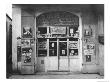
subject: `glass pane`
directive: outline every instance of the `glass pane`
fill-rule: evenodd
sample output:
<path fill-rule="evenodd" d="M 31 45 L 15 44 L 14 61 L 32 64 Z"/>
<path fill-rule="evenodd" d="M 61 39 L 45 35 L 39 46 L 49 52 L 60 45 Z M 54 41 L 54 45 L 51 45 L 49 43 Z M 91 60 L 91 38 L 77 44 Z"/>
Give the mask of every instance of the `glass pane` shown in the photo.
<path fill-rule="evenodd" d="M 77 56 L 78 54 L 78 49 L 69 49 L 69 55 L 72 56 Z"/>
<path fill-rule="evenodd" d="M 57 42 L 49 42 L 49 49 L 57 49 Z"/>
<path fill-rule="evenodd" d="M 57 42 L 49 42 L 49 56 L 57 56 Z"/>
<path fill-rule="evenodd" d="M 51 50 L 49 50 L 49 56 L 57 56 L 57 50 L 53 49 Z"/>
<path fill-rule="evenodd" d="M 60 50 L 59 48 L 60 51 L 60 56 L 67 56 L 67 42 L 60 42 L 59 45 Z"/>

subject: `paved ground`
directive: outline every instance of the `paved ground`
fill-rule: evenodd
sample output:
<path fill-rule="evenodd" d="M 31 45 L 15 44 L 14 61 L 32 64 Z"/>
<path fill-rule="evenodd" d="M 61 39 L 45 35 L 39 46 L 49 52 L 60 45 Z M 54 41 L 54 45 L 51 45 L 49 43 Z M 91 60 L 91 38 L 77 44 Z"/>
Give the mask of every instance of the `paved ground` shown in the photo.
<path fill-rule="evenodd" d="M 97 74 L 67 74 L 63 73 L 65 74 L 42 74 L 28 75 L 13 75 L 8 78 L 10 79 L 103 79 L 104 77 L 105 76 L 101 76 Z"/>

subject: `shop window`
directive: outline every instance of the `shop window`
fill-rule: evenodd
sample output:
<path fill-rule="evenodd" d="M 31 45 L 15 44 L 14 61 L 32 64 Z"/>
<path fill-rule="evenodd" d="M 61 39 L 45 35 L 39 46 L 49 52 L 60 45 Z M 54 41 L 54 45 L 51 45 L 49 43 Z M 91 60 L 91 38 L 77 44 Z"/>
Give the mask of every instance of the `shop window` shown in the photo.
<path fill-rule="evenodd" d="M 69 56 L 78 56 L 78 39 L 76 38 L 70 38 L 69 41 Z"/>
<path fill-rule="evenodd" d="M 78 49 L 69 49 L 69 55 L 72 56 L 77 56 L 78 54 Z"/>
<path fill-rule="evenodd" d="M 47 34 L 47 28 L 45 27 L 40 27 L 38 28 L 39 34 Z"/>

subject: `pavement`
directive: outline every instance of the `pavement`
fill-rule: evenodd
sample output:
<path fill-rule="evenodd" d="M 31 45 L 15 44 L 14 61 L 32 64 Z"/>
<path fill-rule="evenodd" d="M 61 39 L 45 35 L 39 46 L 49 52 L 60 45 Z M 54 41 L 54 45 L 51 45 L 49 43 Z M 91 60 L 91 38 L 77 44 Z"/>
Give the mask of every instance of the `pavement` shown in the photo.
<path fill-rule="evenodd" d="M 38 74 L 30 75 L 16 75 L 18 74 L 14 75 L 16 74 L 10 76 L 9 79 L 103 79 L 104 77 L 105 76 L 101 76 L 98 74 L 80 74 L 66 73 L 36 73 Z"/>

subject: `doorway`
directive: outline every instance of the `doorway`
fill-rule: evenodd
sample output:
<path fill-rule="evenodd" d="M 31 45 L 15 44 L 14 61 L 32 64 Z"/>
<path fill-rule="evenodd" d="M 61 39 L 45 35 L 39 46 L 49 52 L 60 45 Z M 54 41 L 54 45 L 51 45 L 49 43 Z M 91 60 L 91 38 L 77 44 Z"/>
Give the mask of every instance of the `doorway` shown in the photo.
<path fill-rule="evenodd" d="M 68 62 L 69 58 L 68 60 L 67 46 L 67 39 L 65 38 L 61 39 L 57 38 L 58 39 L 50 39 L 49 42 L 49 61 L 50 65 L 49 66 L 49 70 L 53 71 L 51 70 L 56 71 L 68 71 L 69 70 L 68 66 Z"/>

